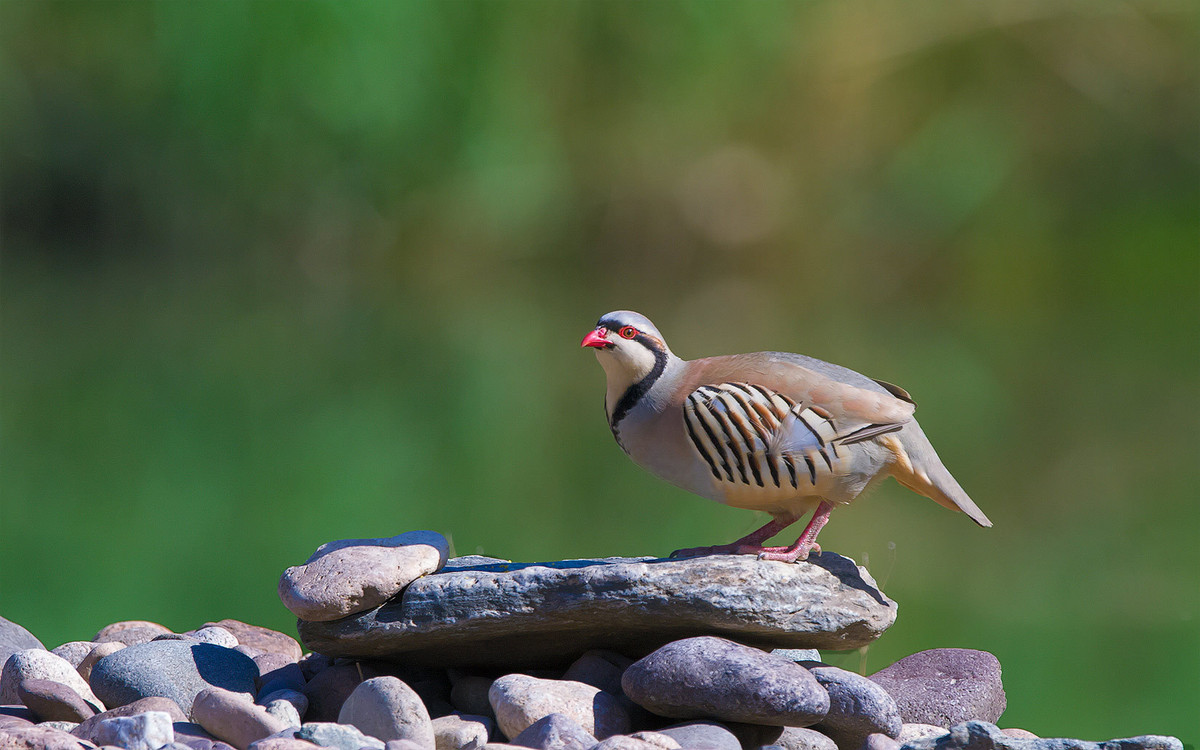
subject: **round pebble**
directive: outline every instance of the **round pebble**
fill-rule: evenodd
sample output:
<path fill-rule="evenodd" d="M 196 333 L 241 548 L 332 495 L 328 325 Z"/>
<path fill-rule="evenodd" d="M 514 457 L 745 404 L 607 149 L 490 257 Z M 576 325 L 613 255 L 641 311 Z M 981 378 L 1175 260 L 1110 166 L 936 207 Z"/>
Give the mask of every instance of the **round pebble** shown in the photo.
<path fill-rule="evenodd" d="M 551 713 L 539 719 L 511 738 L 511 745 L 532 748 L 540 750 L 588 750 L 596 745 L 596 738 L 576 721 L 568 716 L 558 713 Z"/>
<path fill-rule="evenodd" d="M 869 677 L 890 694 L 898 706 L 904 722 L 931 724 L 946 728 L 974 719 L 994 723 L 1006 708 L 1006 699 L 1002 684 L 1000 663 L 993 654 L 969 649 L 946 648 L 923 651 L 903 658 Z"/>
<path fill-rule="evenodd" d="M 338 723 L 352 725 L 368 735 L 385 741 L 401 739 L 413 741 L 426 750 L 433 750 L 435 746 L 434 734 L 428 711 L 418 695 L 404 682 L 394 676 L 380 676 L 366 680 L 357 686 L 344 703 L 339 714 Z"/>
<path fill-rule="evenodd" d="M 19 681 L 17 690 L 20 701 L 34 713 L 40 721 L 55 721 L 82 722 L 98 712 L 82 698 L 76 691 L 64 684 L 56 681 L 29 678 Z"/>
<path fill-rule="evenodd" d="M 128 645 L 132 645 L 149 642 L 159 635 L 168 634 L 173 631 L 157 623 L 146 621 L 131 620 L 112 623 L 101 629 L 91 640 L 97 643 L 117 641 Z"/>
<path fill-rule="evenodd" d="M 523 674 L 511 674 L 495 679 L 489 691 L 489 698 L 501 732 L 508 738 L 516 737 L 538 720 L 552 713 L 561 713 L 576 722 L 597 739 L 603 739 L 614 734 L 623 734 L 629 731 L 631 723 L 630 715 L 617 698 L 591 685 L 573 681 L 542 679 Z"/>
<path fill-rule="evenodd" d="M 172 718 L 168 713 L 159 711 L 148 711 L 131 716 L 109 718 L 99 721 L 92 731 L 93 741 L 101 745 L 115 745 L 128 750 L 157 750 L 164 745 L 174 742 L 175 738 Z"/>
<path fill-rule="evenodd" d="M 254 704 L 248 695 L 219 688 L 206 688 L 196 695 L 192 708 L 193 720 L 214 736 L 236 747 L 245 747 L 257 740 L 262 739 L 291 726 L 299 726 L 299 718 L 293 723 L 271 714 L 265 707 Z"/>
<path fill-rule="evenodd" d="M 133 645 L 104 657 L 91 669 L 90 684 L 108 705 L 123 705 L 145 697 L 160 696 L 173 699 L 189 716 L 195 696 L 207 687 L 218 687 L 253 696 L 258 672 L 252 659 L 232 649 L 210 644 L 168 640 Z"/>
<path fill-rule="evenodd" d="M 899 709 L 890 695 L 880 685 L 861 675 L 833 666 L 809 668 L 813 675 L 830 696 L 830 707 L 826 716 L 815 728 L 832 738 L 839 747 L 857 748 L 865 742 L 868 735 L 878 733 L 894 739 L 898 736 L 902 725 Z"/>
<path fill-rule="evenodd" d="M 19 702 L 18 686 L 20 682 L 27 679 L 48 680 L 60 683 L 73 690 L 96 711 L 103 711 L 105 706 L 71 664 L 66 659 L 40 648 L 14 652 L 4 664 L 0 679 L 0 704 L 14 704 Z"/>

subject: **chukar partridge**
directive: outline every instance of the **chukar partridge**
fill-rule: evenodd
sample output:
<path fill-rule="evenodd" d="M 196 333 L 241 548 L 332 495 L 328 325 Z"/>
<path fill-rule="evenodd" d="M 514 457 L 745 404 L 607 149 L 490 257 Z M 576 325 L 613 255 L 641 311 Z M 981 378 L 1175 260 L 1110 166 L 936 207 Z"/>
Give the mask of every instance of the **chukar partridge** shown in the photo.
<path fill-rule="evenodd" d="M 616 311 L 604 315 L 580 344 L 594 349 L 607 378 L 605 405 L 610 428 L 618 444 L 635 462 L 661 478 L 691 492 L 734 507 L 764 511 L 774 518 L 765 526 L 730 544 L 676 551 L 675 556 L 745 553 L 787 562 L 806 559 L 811 550 L 821 551 L 815 539 L 835 506 L 851 502 L 873 482 L 890 475 L 909 488 L 951 509 L 963 511 L 980 526 L 991 527 L 991 522 L 947 470 L 912 415 L 916 406 L 905 390 L 833 364 L 799 354 L 764 352 L 684 361 L 672 353 L 654 323 L 634 311 Z M 764 547 L 762 543 L 811 512 L 813 516 L 795 543 L 785 547 Z"/>

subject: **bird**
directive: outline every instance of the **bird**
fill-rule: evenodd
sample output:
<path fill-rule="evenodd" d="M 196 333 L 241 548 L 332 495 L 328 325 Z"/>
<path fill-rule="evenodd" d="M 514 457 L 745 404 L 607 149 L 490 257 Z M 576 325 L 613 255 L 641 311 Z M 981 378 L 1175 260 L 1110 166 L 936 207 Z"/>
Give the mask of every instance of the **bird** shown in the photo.
<path fill-rule="evenodd" d="M 656 326 L 645 315 L 625 309 L 606 313 L 580 343 L 593 350 L 606 375 L 605 409 L 611 431 L 619 447 L 638 465 L 675 486 L 732 507 L 766 512 L 773 520 L 733 543 L 677 550 L 671 557 L 687 558 L 713 554 L 755 554 L 760 559 L 795 563 L 821 551 L 817 537 L 835 507 L 848 504 L 870 486 L 890 475 L 910 489 L 950 509 L 963 512 L 982 528 L 993 524 L 955 480 L 914 418 L 915 402 L 905 389 L 800 353 L 762 352 L 684 360 L 675 355 Z M 793 545 L 764 547 L 765 542 L 811 513 L 811 519 Z"/>

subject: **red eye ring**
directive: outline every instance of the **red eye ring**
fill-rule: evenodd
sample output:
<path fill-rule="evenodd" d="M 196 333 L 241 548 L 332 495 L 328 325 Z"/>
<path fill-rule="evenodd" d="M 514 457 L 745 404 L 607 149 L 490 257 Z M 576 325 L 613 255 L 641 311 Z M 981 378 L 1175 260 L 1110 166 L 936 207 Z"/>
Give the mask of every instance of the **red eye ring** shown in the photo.
<path fill-rule="evenodd" d="M 637 329 L 632 326 L 624 326 L 619 331 L 619 335 L 626 339 L 632 339 L 636 337 L 638 333 Z"/>

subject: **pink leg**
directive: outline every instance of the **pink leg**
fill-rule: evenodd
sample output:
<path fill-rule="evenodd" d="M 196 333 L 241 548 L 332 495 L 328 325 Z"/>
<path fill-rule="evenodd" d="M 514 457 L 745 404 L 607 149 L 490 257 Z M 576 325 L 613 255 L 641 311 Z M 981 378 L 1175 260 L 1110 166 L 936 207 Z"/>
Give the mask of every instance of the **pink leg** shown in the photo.
<path fill-rule="evenodd" d="M 707 547 L 688 548 L 675 551 L 669 556 L 675 559 L 717 554 L 758 554 L 766 550 L 782 550 L 788 548 L 765 548 L 761 546 L 763 542 L 799 520 L 799 516 L 782 516 L 774 519 L 755 531 L 732 543 Z"/>
<path fill-rule="evenodd" d="M 794 544 L 788 547 L 772 548 L 763 548 L 759 555 L 759 559 L 789 562 L 794 562 L 807 559 L 811 550 L 815 550 L 818 554 L 822 551 L 816 540 L 820 531 L 827 522 L 833 506 L 826 502 L 822 502 L 816 511 L 801 535 Z"/>

